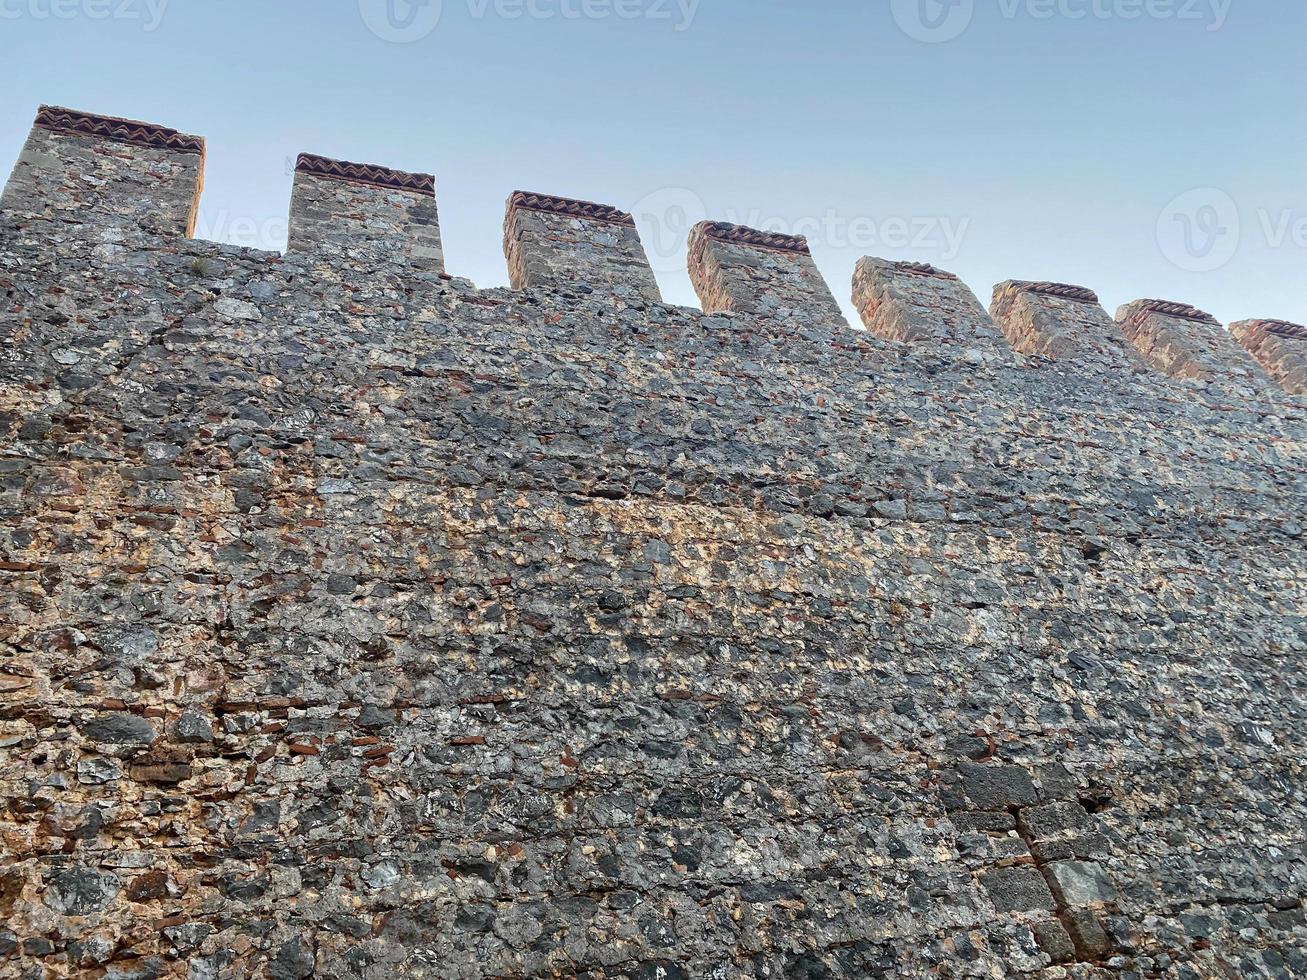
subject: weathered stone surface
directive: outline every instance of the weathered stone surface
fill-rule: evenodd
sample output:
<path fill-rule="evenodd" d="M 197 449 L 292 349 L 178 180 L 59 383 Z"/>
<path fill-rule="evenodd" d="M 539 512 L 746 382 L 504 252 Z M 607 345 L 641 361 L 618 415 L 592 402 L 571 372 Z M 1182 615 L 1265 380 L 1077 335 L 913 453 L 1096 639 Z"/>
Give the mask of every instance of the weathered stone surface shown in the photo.
<path fill-rule="evenodd" d="M 411 174 L 380 167 L 348 163 L 302 153 L 297 162 L 289 214 L 288 249 L 337 263 L 348 263 L 361 252 L 385 251 L 393 260 L 411 263 L 438 273 L 445 271 L 433 177 L 425 174 Z"/>
<path fill-rule="evenodd" d="M 365 242 L 334 257 L 279 256 L 148 232 L 126 170 L 151 165 L 133 152 L 86 164 L 95 147 L 59 143 L 54 169 L 112 166 L 119 175 L 70 213 L 9 193 L 0 220 L 0 807 L 0 975 L 258 977 L 788 977 L 1275 978 L 1307 975 L 1307 946 L 1294 916 L 1307 889 L 1301 793 L 1307 737 L 1304 404 L 1271 384 L 1214 399 L 1150 370 L 1086 378 L 1074 364 L 1013 356 L 995 330 L 985 357 L 966 343 L 910 344 L 803 318 L 698 312 L 582 288 L 477 289 Z M 1049 805 L 1080 805 L 1109 848 L 1098 861 L 1116 895 L 1076 929 L 1043 880 L 1044 843 L 1083 839 L 1079 814 Z M 1056 914 L 1077 944 L 1076 961 L 1053 966 L 1046 922 Z"/>
<path fill-rule="evenodd" d="M 1078 957 L 1082 960 L 1092 962 L 1103 959 L 1112 952 L 1111 942 L 1098 916 L 1090 910 L 1079 909 L 1063 913 L 1062 921 L 1073 943 Z"/>
<path fill-rule="evenodd" d="M 122 712 L 114 713 L 93 715 L 85 719 L 81 726 L 83 735 L 92 741 L 112 745 L 150 745 L 157 736 L 153 725 L 146 719 Z"/>
<path fill-rule="evenodd" d="M 1284 390 L 1297 395 L 1307 395 L 1307 326 L 1272 320 L 1248 320 L 1230 324 L 1230 332 L 1248 351 L 1261 366 Z"/>
<path fill-rule="evenodd" d="M 507 202 L 503 241 L 510 282 L 514 288 L 549 287 L 612 295 L 631 302 L 661 302 L 661 295 L 633 219 L 629 214 L 604 205 L 518 191 Z"/>
<path fill-rule="evenodd" d="M 868 330 L 882 339 L 963 348 L 963 363 L 978 365 L 996 354 L 1003 340 L 999 330 L 969 288 L 954 275 L 924 264 L 892 261 L 868 256 L 859 261 L 853 277 L 853 302 Z"/>
<path fill-rule="evenodd" d="M 1072 908 L 1103 904 L 1114 901 L 1118 895 L 1102 866 L 1094 862 L 1074 861 L 1051 862 L 1043 867 L 1044 874 L 1052 891 L 1063 906 Z"/>
<path fill-rule="evenodd" d="M 1063 925 L 1055 919 L 1035 924 L 1034 929 L 1035 935 L 1040 947 L 1050 958 L 1054 964 L 1068 963 L 1076 959 L 1077 949 L 1071 937 Z"/>
<path fill-rule="evenodd" d="M 1121 307 L 1116 314 L 1116 322 L 1144 359 L 1173 380 L 1186 380 L 1235 394 L 1246 395 L 1274 386 L 1270 377 L 1243 346 L 1213 317 L 1185 304 L 1154 300 L 1141 300 Z"/>
<path fill-rule="evenodd" d="M 1015 350 L 1023 354 L 1040 356 L 1075 365 L 1080 370 L 1090 372 L 1127 372 L 1142 369 L 1144 362 L 1134 351 L 1119 327 L 1099 304 L 1097 296 L 1085 288 L 1053 283 L 1008 281 L 995 286 L 989 313 Z"/>
<path fill-rule="evenodd" d="M 1057 906 L 1047 884 L 1037 868 L 1021 865 L 989 871 L 982 875 L 981 879 L 995 907 L 1001 911 L 1054 911 Z"/>
<path fill-rule="evenodd" d="M 69 916 L 85 916 L 105 911 L 117 896 L 120 886 L 116 877 L 111 873 L 84 866 L 77 866 L 56 874 L 52 879 L 43 896 L 44 903 L 56 912 Z"/>
<path fill-rule="evenodd" d="M 769 233 L 721 222 L 703 222 L 692 228 L 688 243 L 688 271 L 705 313 L 728 312 L 782 318 L 792 324 L 844 325 L 846 321 L 832 293 L 816 266 L 805 238 Z"/>

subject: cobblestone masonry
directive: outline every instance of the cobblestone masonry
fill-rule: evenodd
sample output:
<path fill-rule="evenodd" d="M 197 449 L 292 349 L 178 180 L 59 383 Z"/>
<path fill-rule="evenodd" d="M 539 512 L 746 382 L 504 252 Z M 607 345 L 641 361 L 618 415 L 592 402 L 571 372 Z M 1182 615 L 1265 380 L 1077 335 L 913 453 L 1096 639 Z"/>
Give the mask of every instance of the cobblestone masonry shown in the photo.
<path fill-rule="evenodd" d="M 1268 386 L 1222 401 L 1152 371 L 1080 376 L 1076 362 L 970 356 L 984 313 L 945 314 L 954 343 L 902 343 L 834 324 L 689 310 L 610 294 L 606 273 L 554 289 L 482 290 L 362 244 L 335 265 L 151 233 L 153 215 L 138 208 L 139 167 L 175 172 L 153 149 L 72 136 L 54 142 L 43 166 L 101 175 L 76 212 L 49 213 L 46 186 L 20 167 L 0 216 L 0 597 L 0 975 L 15 977 L 236 977 L 934 978 L 1289 978 L 1307 976 L 1304 768 L 1304 402 Z M 939 297 L 894 285 L 876 320 L 894 333 Z M 130 227 L 107 251 L 96 229 Z"/>
<path fill-rule="evenodd" d="M 1141 300 L 1121 307 L 1117 313 L 1117 322 L 1138 351 L 1155 367 L 1172 378 L 1196 381 L 1237 394 L 1245 394 L 1274 387 L 1271 379 L 1244 347 L 1212 316 L 1185 304 L 1155 300 Z"/>
<path fill-rule="evenodd" d="M 311 252 L 320 257 L 347 261 L 360 252 L 388 251 L 394 256 L 442 272 L 444 267 L 433 175 L 413 174 L 372 165 L 355 164 L 302 153 L 297 160 L 290 210 L 288 249 L 293 252 Z"/>
<path fill-rule="evenodd" d="M 1097 295 L 1084 287 L 1044 282 L 1006 281 L 995 286 L 990 313 L 1014 349 L 1024 354 L 1041 356 L 1060 361 L 1073 361 L 1083 368 L 1095 368 L 1108 372 L 1128 372 L 1142 368 L 1144 363 L 1120 329 L 1099 303 Z"/>
<path fill-rule="evenodd" d="M 1307 395 L 1307 327 L 1278 320 L 1248 320 L 1231 324 L 1230 333 L 1249 350 L 1254 358 L 1281 387 L 1294 394 Z"/>
<path fill-rule="evenodd" d="M 597 290 L 625 299 L 658 303 L 662 298 L 631 214 L 600 204 L 518 191 L 509 198 L 505 219 L 504 248 L 511 284 L 518 290 L 541 285 L 583 284 L 587 291 Z"/>
<path fill-rule="evenodd" d="M 869 331 L 886 340 L 917 342 L 929 341 L 936 346 L 960 346 L 970 352 L 974 361 L 978 355 L 990 355 L 1004 344 L 1002 335 L 970 289 L 954 275 L 925 264 L 865 257 L 857 264 L 853 281 L 853 302 Z"/>
<path fill-rule="evenodd" d="M 702 222 L 693 228 L 689 237 L 688 262 L 690 278 L 705 312 L 731 312 L 783 318 L 792 323 L 813 323 L 827 326 L 846 322 L 832 293 L 814 263 L 807 242 L 801 237 L 763 232 L 723 222 Z"/>
<path fill-rule="evenodd" d="M 0 199 L 0 209 L 55 221 L 63 219 L 110 227 L 95 230 L 102 243 L 108 249 L 122 236 L 147 234 L 192 235 L 203 178 L 205 151 L 202 139 L 150 124 L 83 113 L 58 107 L 42 106 L 27 142 Z M 111 212 L 88 209 L 106 183 L 112 185 L 116 206 Z"/>

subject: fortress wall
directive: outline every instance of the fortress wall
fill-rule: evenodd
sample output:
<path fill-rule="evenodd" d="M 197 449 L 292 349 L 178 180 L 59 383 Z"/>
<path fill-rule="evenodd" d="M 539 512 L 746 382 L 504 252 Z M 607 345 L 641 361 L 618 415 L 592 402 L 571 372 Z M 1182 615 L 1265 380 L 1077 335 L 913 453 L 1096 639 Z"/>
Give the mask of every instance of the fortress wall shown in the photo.
<path fill-rule="evenodd" d="M 706 312 L 730 312 L 780 318 L 792 323 L 814 322 L 829 325 L 845 325 L 845 319 L 813 260 L 805 238 L 769 233 L 721 222 L 702 222 L 694 227 L 689 236 L 688 263 L 691 280 Z"/>
<path fill-rule="evenodd" d="M 1082 287 L 1043 282 L 1006 281 L 995 286 L 990 313 L 1014 349 L 1022 354 L 1042 356 L 1078 367 L 1110 372 L 1128 372 L 1141 369 L 1145 364 L 1134 352 L 1121 330 L 1101 306 L 1095 293 Z"/>
<path fill-rule="evenodd" d="M 359 250 L 383 249 L 397 261 L 425 265 L 440 273 L 444 268 L 433 175 L 408 173 L 378 166 L 350 163 L 302 153 L 297 159 L 290 211 L 288 250 L 338 258 Z"/>
<path fill-rule="evenodd" d="M 282 257 L 175 237 L 97 259 L 94 243 L 37 220 L 0 231 L 0 323 L 12 338 L 0 367 L 0 417 L 13 427 L 0 460 L 0 747 L 0 834 L 12 859 L 0 873 L 0 968 L 55 975 L 258 976 L 912 977 L 1283 977 L 1307 972 L 1307 853 L 1302 832 L 1307 574 L 1302 558 L 1307 409 L 1272 385 L 1220 403 L 1130 372 L 1086 386 L 1049 363 L 982 359 L 818 323 L 617 303 L 604 291 L 486 290 L 387 260 L 382 243 L 364 244 L 327 277 L 308 253 Z M 141 343 L 111 348 L 92 344 L 99 324 L 120 324 Z"/>
<path fill-rule="evenodd" d="M 1154 300 L 1141 300 L 1121 307 L 1116 314 L 1117 323 L 1142 356 L 1156 368 L 1173 379 L 1199 381 L 1221 389 L 1242 393 L 1266 389 L 1272 385 L 1267 373 L 1213 316 L 1185 304 Z"/>
<path fill-rule="evenodd" d="M 925 264 L 893 261 L 864 256 L 857 265 L 853 280 L 853 301 L 867 329 L 883 339 L 916 343 L 929 341 L 938 345 L 991 352 L 998 349 L 1002 342 L 1001 334 L 969 288 L 954 275 Z"/>
<path fill-rule="evenodd" d="M 1290 394 L 1307 395 L 1307 327 L 1282 321 L 1261 319 L 1242 321 L 1230 325 L 1230 332 L 1252 355 L 1266 372 Z"/>
<path fill-rule="evenodd" d="M 614 208 L 587 202 L 517 191 L 509 199 L 505 220 L 504 247 L 511 286 L 521 289 L 541 286 L 559 288 L 582 287 L 629 300 L 661 302 L 661 295 L 631 215 Z"/>
<path fill-rule="evenodd" d="M 65 219 L 85 228 L 95 227 L 105 248 L 110 250 L 116 237 L 147 235 L 189 235 L 193 231 L 203 179 L 205 152 L 203 139 L 156 125 L 42 105 L 26 144 L 0 199 L 0 216 L 7 222 L 26 222 L 38 219 Z M 106 234 L 106 228 L 114 228 L 118 235 Z"/>

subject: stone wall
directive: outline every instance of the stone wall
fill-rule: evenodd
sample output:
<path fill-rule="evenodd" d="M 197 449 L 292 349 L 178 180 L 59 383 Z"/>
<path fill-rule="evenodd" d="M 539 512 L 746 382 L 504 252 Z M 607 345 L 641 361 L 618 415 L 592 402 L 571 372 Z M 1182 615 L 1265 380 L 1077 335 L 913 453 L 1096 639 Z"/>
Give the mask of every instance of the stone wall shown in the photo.
<path fill-rule="evenodd" d="M 1214 317 L 1187 304 L 1156 300 L 1140 300 L 1122 307 L 1117 314 L 1117 323 L 1143 357 L 1158 370 L 1176 380 L 1188 380 L 1242 395 L 1273 388 L 1274 384 L 1264 370 Z"/>
<path fill-rule="evenodd" d="M 1248 320 L 1231 324 L 1230 332 L 1249 352 L 1264 370 L 1287 392 L 1307 396 L 1307 327 L 1278 320 Z"/>
<path fill-rule="evenodd" d="M 690 278 L 705 312 L 727 312 L 782 318 L 791 323 L 812 322 L 827 325 L 845 325 L 845 319 L 813 260 L 805 238 L 769 233 L 721 222 L 701 222 L 691 230 L 688 245 L 688 265 Z"/>
<path fill-rule="evenodd" d="M 1109 372 L 1127 372 L 1141 369 L 1144 363 L 1115 322 L 1100 305 L 1096 294 L 1082 287 L 1056 283 L 1009 281 L 995 286 L 990 312 L 1014 350 L 1027 355 L 1040 356 L 1063 362 L 1073 362 L 1079 369 Z"/>
<path fill-rule="evenodd" d="M 393 257 L 443 273 L 444 267 L 433 175 L 400 171 L 373 165 L 356 164 L 302 153 L 297 160 L 290 210 L 288 249 L 293 252 L 310 252 L 322 258 L 349 259 L 352 253 L 363 251 L 373 254 L 388 252 Z"/>
<path fill-rule="evenodd" d="M 486 291 L 361 245 L 327 277 L 304 252 L 281 256 L 167 235 L 110 252 L 7 199 L 0 221 L 0 577 L 0 799 L 0 974 L 24 977 L 785 977 L 1280 978 L 1307 975 L 1304 618 L 1304 402 L 1268 385 L 1238 399 L 1206 399 L 1156 370 L 1084 378 L 1042 358 L 971 357 L 985 316 L 947 319 L 954 343 L 913 343 L 799 318 L 702 313 L 563 284 Z M 889 323 L 926 315 L 908 303 L 896 285 Z"/>
<path fill-rule="evenodd" d="M 515 288 L 570 285 L 584 292 L 597 291 L 635 301 L 661 302 L 661 295 L 631 214 L 600 204 L 518 191 L 509 198 L 505 217 L 504 246 L 510 281 Z"/>
<path fill-rule="evenodd" d="M 894 261 L 865 256 L 856 266 L 853 282 L 853 302 L 868 330 L 886 340 L 960 347 L 977 354 L 990 354 L 1002 346 L 1002 335 L 969 288 L 954 275 L 926 264 Z"/>

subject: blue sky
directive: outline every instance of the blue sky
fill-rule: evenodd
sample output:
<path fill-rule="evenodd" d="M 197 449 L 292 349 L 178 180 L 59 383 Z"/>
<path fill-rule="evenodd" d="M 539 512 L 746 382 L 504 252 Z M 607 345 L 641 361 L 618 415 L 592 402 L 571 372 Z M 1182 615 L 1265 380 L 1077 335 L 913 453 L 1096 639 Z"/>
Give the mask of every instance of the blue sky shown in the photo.
<path fill-rule="evenodd" d="M 1142 296 L 1189 301 L 1228 321 L 1257 315 L 1307 322 L 1307 195 L 1304 191 L 1307 4 L 1294 0 L 436 0 L 415 6 L 400 0 L 0 0 L 1 171 L 9 170 L 41 102 L 158 122 L 207 137 L 209 156 L 199 235 L 278 249 L 284 240 L 293 157 L 301 151 L 436 173 L 448 270 L 486 286 L 506 283 L 500 230 L 505 199 L 514 188 L 581 197 L 634 210 L 667 300 L 695 305 L 682 251 L 689 224 L 704 216 L 808 234 L 821 270 L 846 306 L 852 267 L 863 253 L 931 262 L 960 274 L 987 304 L 992 284 L 1007 278 L 1050 279 L 1095 287 L 1108 308 Z"/>

